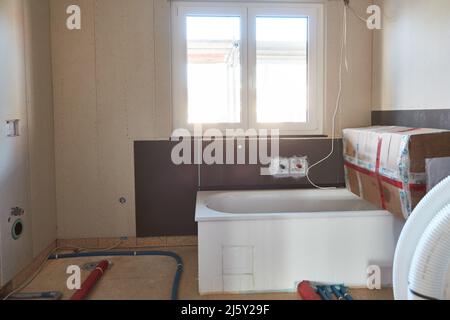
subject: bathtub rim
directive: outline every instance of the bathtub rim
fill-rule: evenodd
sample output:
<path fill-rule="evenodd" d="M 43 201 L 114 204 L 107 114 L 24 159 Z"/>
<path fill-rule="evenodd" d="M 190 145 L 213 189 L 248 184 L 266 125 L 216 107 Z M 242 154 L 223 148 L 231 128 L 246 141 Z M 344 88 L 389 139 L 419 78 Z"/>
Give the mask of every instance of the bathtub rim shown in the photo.
<path fill-rule="evenodd" d="M 387 217 L 392 218 L 392 214 L 385 210 L 380 209 L 376 210 L 339 211 L 315 212 L 285 212 L 281 213 L 277 212 L 269 213 L 228 213 L 217 211 L 208 207 L 206 204 L 207 199 L 212 196 L 221 194 L 240 193 L 269 192 L 282 192 L 311 190 L 315 189 L 299 189 L 275 190 L 246 190 L 240 191 L 232 190 L 210 191 L 198 191 L 197 194 L 195 216 L 196 223 L 205 222 L 232 221 L 246 221 L 269 220 L 311 219 L 321 219 L 344 218 L 348 218 L 355 217 L 359 218 L 368 217 Z M 335 189 L 338 190 L 346 190 L 345 188 Z"/>

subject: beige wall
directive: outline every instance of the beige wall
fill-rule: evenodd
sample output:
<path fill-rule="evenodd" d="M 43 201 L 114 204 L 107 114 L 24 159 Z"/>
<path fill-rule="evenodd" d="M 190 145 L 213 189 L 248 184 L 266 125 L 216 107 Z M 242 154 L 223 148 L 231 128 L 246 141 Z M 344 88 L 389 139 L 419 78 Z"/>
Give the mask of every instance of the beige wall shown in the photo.
<path fill-rule="evenodd" d="M 450 7 L 450 0 L 377 0 L 376 3 L 383 6 L 383 30 L 374 32 L 374 81 L 373 110 L 433 109 L 450 109 L 450 65 L 449 61 L 450 53 L 450 21 L 449 17 Z"/>
<path fill-rule="evenodd" d="M 35 256 L 56 239 L 56 222 L 54 148 L 52 92 L 50 43 L 49 4 L 48 0 L 0 0 L 0 35 L 1 39 L 0 60 L 0 88 L 1 131 L 7 119 L 20 119 L 20 137 L 8 139 L 7 143 L 2 145 L 2 156 L 14 149 L 3 149 L 4 146 L 14 145 L 19 154 L 15 153 L 10 155 L 14 160 L 12 164 L 1 162 L 0 166 L 7 171 L 10 166 L 10 177 L 2 175 L 1 188 L 2 197 L 12 190 L 17 194 L 7 196 L 7 201 L 1 203 L 1 211 L 4 219 L 12 206 L 21 206 L 26 209 L 25 234 L 20 240 L 30 239 L 30 251 Z M 17 256 L 24 254 L 17 248 L 19 241 L 7 249 Z M 19 191 L 13 186 L 23 181 L 26 186 Z M 3 240 L 9 238 L 10 230 L 4 229 Z M 19 202 L 16 198 L 26 198 L 26 203 Z M 23 143 L 24 147 L 19 150 L 16 145 Z M 2 219 L 2 224 L 7 222 Z"/>
<path fill-rule="evenodd" d="M 50 0 L 54 88 L 58 238 L 134 236 L 135 231 L 133 140 L 167 139 L 171 132 L 170 55 L 170 3 L 165 0 Z M 371 94 L 372 80 L 371 74 L 372 44 L 372 34 L 361 21 L 350 15 L 349 20 L 349 48 L 350 74 L 345 75 L 343 106 L 339 119 L 340 128 L 370 125 Z M 327 131 L 330 132 L 330 121 L 337 93 L 338 56 L 341 31 L 342 3 L 337 1 L 327 1 L 327 56 L 326 95 Z M 82 31 L 68 31 L 65 27 L 66 7 L 71 4 L 80 4 L 82 11 Z M 362 0 L 353 2 L 357 11 L 364 12 L 370 1 Z M 122 196 L 129 200 L 124 206 L 118 200 Z"/>
<path fill-rule="evenodd" d="M 53 101 L 50 44 L 50 9 L 48 0 L 24 0 L 24 32 L 26 59 L 26 81 L 28 120 L 29 165 L 30 169 L 30 202 L 32 213 L 33 239 L 33 250 L 35 257 L 51 243 L 56 240 L 56 216 L 55 183 L 54 140 L 53 115 Z"/>
<path fill-rule="evenodd" d="M 361 21 L 349 12 L 348 15 L 348 46 L 347 51 L 349 71 L 344 73 L 343 78 L 343 87 L 341 109 L 338 119 L 338 134 L 340 137 L 342 129 L 346 128 L 367 126 L 371 124 L 371 113 L 370 108 L 372 95 L 372 36 L 373 32 L 368 29 L 365 23 Z M 342 35 L 342 14 L 343 7 L 341 1 L 327 1 L 328 14 L 327 23 L 327 43 L 326 102 L 326 132 L 331 135 L 331 121 L 335 106 L 338 89 L 338 72 L 339 68 L 340 38 Z M 366 9 L 373 2 L 370 0 L 360 0 L 356 1 L 351 1 L 351 5 L 359 15 L 366 16 Z"/>
<path fill-rule="evenodd" d="M 0 287 L 9 282 L 21 268 L 25 267 L 32 259 L 33 252 L 32 233 L 32 210 L 29 200 L 29 174 L 27 122 L 25 53 L 24 44 L 24 10 L 22 1 L 12 0 L 0 0 Z M 11 209 L 16 207 L 23 208 L 26 213 L 20 217 L 23 227 L 23 231 L 19 239 L 14 240 L 12 236 L 12 225 L 17 221 L 18 217 L 11 217 Z M 6 137 L 4 129 L 7 121 L 17 119 L 19 123 L 19 135 L 14 137 Z"/>

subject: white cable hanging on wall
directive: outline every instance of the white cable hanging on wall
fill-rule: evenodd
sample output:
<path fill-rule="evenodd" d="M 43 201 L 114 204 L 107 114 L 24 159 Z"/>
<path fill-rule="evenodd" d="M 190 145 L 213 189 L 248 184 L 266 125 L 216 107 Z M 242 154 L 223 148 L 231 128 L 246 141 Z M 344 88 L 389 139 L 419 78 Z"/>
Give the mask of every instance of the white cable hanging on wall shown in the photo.
<path fill-rule="evenodd" d="M 335 149 L 336 127 L 337 117 L 341 108 L 341 104 L 343 89 L 343 76 L 344 66 L 347 73 L 349 70 L 347 51 L 348 23 L 348 11 L 350 10 L 354 15 L 365 23 L 367 23 L 365 19 L 358 15 L 354 9 L 350 7 L 349 0 L 344 0 L 343 13 L 343 30 L 341 40 L 339 68 L 339 74 L 338 79 L 339 85 L 334 112 L 333 114 L 332 123 L 331 149 L 328 155 L 323 158 L 310 166 L 307 171 L 306 176 L 310 184 L 315 188 L 325 190 L 334 189 L 336 188 L 325 188 L 318 185 L 311 179 L 310 174 L 311 170 L 316 167 L 323 163 L 333 156 Z"/>

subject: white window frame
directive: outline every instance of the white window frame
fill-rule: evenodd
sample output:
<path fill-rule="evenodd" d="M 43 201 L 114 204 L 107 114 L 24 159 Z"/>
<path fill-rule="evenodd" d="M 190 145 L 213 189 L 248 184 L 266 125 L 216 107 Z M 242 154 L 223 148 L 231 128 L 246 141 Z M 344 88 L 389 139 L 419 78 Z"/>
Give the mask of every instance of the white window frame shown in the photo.
<path fill-rule="evenodd" d="M 211 2 L 173 1 L 172 6 L 172 85 L 173 125 L 174 129 L 182 128 L 194 133 L 194 125 L 188 123 L 187 61 L 186 26 L 185 22 L 188 15 L 194 15 L 241 16 L 241 66 L 242 70 L 241 109 L 241 123 L 202 124 L 203 129 L 217 128 L 222 130 L 229 129 L 280 129 L 280 135 L 322 135 L 324 131 L 324 46 L 324 5 L 320 3 L 301 3 L 279 2 L 275 3 L 229 2 Z M 306 123 L 258 123 L 256 111 L 256 16 L 303 17 L 309 17 L 308 38 L 308 119 Z"/>

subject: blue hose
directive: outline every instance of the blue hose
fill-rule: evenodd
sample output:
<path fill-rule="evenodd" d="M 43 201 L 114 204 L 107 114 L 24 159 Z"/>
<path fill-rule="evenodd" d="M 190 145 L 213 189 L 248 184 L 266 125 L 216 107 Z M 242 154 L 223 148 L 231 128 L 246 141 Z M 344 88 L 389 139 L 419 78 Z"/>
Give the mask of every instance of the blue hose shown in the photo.
<path fill-rule="evenodd" d="M 173 252 L 165 251 L 103 251 L 101 252 L 84 252 L 80 253 L 58 254 L 54 254 L 49 257 L 49 260 L 65 259 L 72 258 L 97 257 L 104 257 L 127 256 L 164 256 L 174 258 L 177 264 L 177 267 L 173 283 L 171 295 L 171 300 L 178 300 L 178 294 L 181 277 L 183 270 L 183 262 L 180 256 Z"/>
<path fill-rule="evenodd" d="M 346 300 L 344 295 L 341 291 L 341 287 L 339 286 L 331 286 L 331 289 L 334 294 L 338 300 Z"/>

